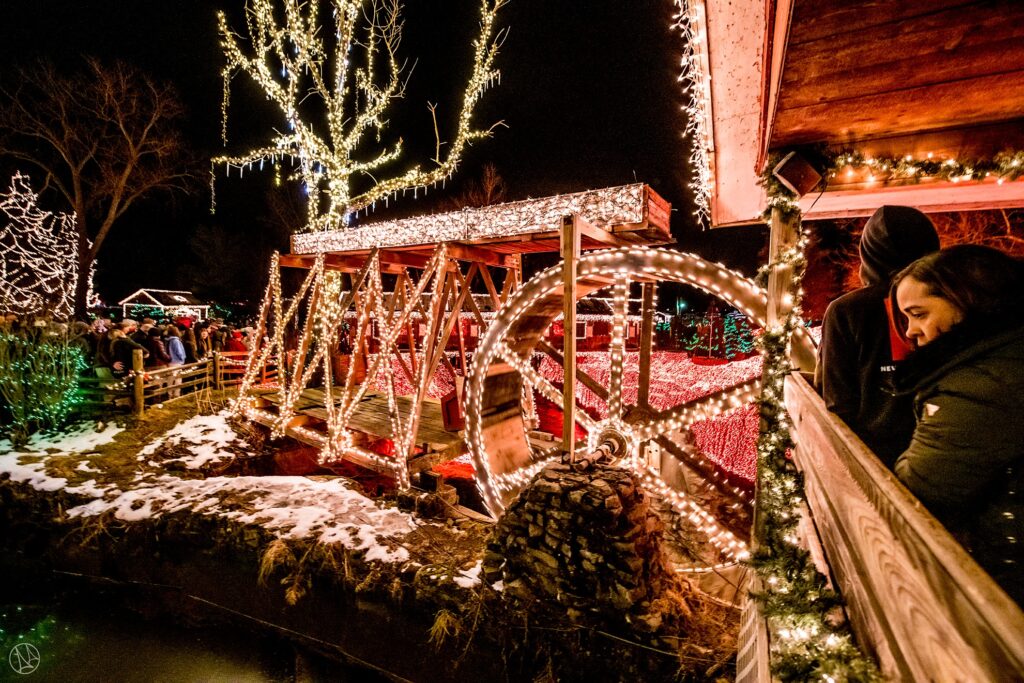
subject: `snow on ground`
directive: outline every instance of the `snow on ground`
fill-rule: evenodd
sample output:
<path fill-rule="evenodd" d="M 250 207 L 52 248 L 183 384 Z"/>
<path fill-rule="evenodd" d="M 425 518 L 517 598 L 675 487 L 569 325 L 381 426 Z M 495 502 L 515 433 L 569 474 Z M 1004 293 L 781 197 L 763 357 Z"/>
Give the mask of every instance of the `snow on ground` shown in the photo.
<path fill-rule="evenodd" d="M 234 452 L 226 450 L 229 446 L 244 447 L 244 443 L 226 421 L 230 414 L 226 410 L 214 415 L 196 416 L 179 424 L 159 438 L 147 445 L 138 456 L 139 461 L 145 461 L 163 446 L 182 446 L 190 452 L 190 456 L 164 459 L 159 462 L 165 465 L 171 462 L 179 462 L 189 469 L 198 469 L 207 464 L 218 464 L 228 461 L 234 457 Z M 150 464 L 155 466 L 161 464 L 151 461 Z"/>
<path fill-rule="evenodd" d="M 113 424 L 95 424 L 90 422 L 72 425 L 65 432 L 33 435 L 26 446 L 16 451 L 9 440 L 0 440 L 0 474 L 7 473 L 12 481 L 27 483 L 37 490 L 54 491 L 67 487 L 67 479 L 47 475 L 44 469 L 43 456 L 56 457 L 88 452 L 110 442 L 124 429 Z"/>
<path fill-rule="evenodd" d="M 31 436 L 27 445 L 16 453 L 8 439 L 0 440 L 0 456 L 7 455 L 42 454 L 51 451 L 68 454 L 90 452 L 105 444 L 110 443 L 118 433 L 125 429 L 114 424 L 83 422 L 71 426 L 58 433 L 38 433 Z"/>
<path fill-rule="evenodd" d="M 133 522 L 181 511 L 222 517 L 245 524 L 261 525 L 282 539 L 311 538 L 323 543 L 337 543 L 366 552 L 366 559 L 401 563 L 409 559 L 409 552 L 398 541 L 418 525 L 413 516 L 396 509 L 382 508 L 341 479 L 315 480 L 296 476 L 180 478 L 157 471 L 142 472 L 129 482 L 101 483 L 94 478 L 72 486 L 67 479 L 46 474 L 46 459 L 89 452 L 112 439 L 122 428 L 107 426 L 101 433 L 77 426 L 62 437 L 35 438 L 24 451 L 0 450 L 0 477 L 7 474 L 13 482 L 25 482 L 37 490 L 49 492 L 60 490 L 93 499 L 68 510 L 71 517 L 92 517 L 111 511 L 118 520 Z M 187 449 L 192 455 L 173 459 L 193 468 L 234 455 L 224 448 L 245 444 L 227 422 L 227 412 L 215 415 L 194 417 L 173 428 L 143 448 L 138 459 L 160 466 L 172 460 L 154 463 L 150 458 L 162 444 L 176 445 Z M 102 471 L 80 464 L 75 470 L 99 475 Z M 47 454 L 45 449 L 56 449 L 59 453 Z"/>
<path fill-rule="evenodd" d="M 476 564 L 467 569 L 459 570 L 459 575 L 453 578 L 454 583 L 463 588 L 472 588 L 481 583 L 480 574 L 482 567 L 482 560 L 478 560 Z"/>
<path fill-rule="evenodd" d="M 319 481 L 296 476 L 236 477 L 213 477 L 205 479 L 180 479 L 171 475 L 149 475 L 142 476 L 137 486 L 69 509 L 68 514 L 73 517 L 89 517 L 112 511 L 117 519 L 133 522 L 187 510 L 200 514 L 218 516 L 244 523 L 259 525 L 286 539 L 312 538 L 323 543 L 339 542 L 346 547 L 366 551 L 366 559 L 388 562 L 402 562 L 410 558 L 408 551 L 396 543 L 388 544 L 387 539 L 396 540 L 414 529 L 417 523 L 410 514 L 394 509 L 380 508 L 372 500 L 353 490 L 341 479 Z"/>

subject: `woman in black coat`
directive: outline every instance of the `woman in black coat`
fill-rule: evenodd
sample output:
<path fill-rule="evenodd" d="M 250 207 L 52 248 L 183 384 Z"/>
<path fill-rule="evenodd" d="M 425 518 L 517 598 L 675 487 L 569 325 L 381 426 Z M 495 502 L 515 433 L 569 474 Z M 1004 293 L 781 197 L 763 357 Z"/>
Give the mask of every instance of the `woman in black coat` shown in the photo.
<path fill-rule="evenodd" d="M 975 245 L 957 245 L 918 260 L 895 276 L 892 291 L 896 306 L 903 317 L 903 331 L 917 349 L 897 371 L 897 388 L 914 396 L 917 423 L 909 447 L 896 459 L 895 474 L 956 537 L 1018 603 L 1024 604 L 1024 434 L 1024 292 L 1024 265 L 997 250 Z"/>

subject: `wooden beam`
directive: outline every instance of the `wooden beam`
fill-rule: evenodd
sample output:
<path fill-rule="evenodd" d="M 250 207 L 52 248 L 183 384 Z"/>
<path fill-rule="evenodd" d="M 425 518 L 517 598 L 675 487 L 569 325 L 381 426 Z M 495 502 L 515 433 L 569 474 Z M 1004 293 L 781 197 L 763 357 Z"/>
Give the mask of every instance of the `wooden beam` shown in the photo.
<path fill-rule="evenodd" d="M 781 262 L 782 253 L 796 246 L 799 239 L 800 220 L 794 216 L 786 216 L 776 207 L 772 212 L 770 230 L 769 259 L 770 264 L 767 291 L 767 299 L 768 303 L 766 321 L 770 328 L 782 323 L 792 309 L 793 301 L 792 285 L 793 281 L 792 267 Z M 814 368 L 800 368 L 800 370 L 813 372 Z"/>
<path fill-rule="evenodd" d="M 564 341 L 563 350 L 565 359 L 563 377 L 563 415 L 562 452 L 568 454 L 570 462 L 575 460 L 575 424 L 576 410 L 575 393 L 576 371 L 576 288 L 577 264 L 580 254 L 580 239 L 579 222 L 576 216 L 567 216 L 562 219 L 560 248 L 562 259 Z"/>
<path fill-rule="evenodd" d="M 488 291 L 491 297 L 493 306 L 495 311 L 499 310 L 502 305 L 502 300 L 498 293 L 488 268 L 484 267 L 480 271 L 481 276 Z"/>
<path fill-rule="evenodd" d="M 421 269 L 425 268 L 430 260 L 430 256 L 405 251 L 393 250 L 380 250 L 380 257 L 381 263 Z"/>
<path fill-rule="evenodd" d="M 606 246 L 622 246 L 624 242 L 612 232 L 603 228 L 594 225 L 580 219 L 577 224 L 581 237 Z"/>
<path fill-rule="evenodd" d="M 649 408 L 651 359 L 652 355 L 654 324 L 654 300 L 656 284 L 651 283 L 644 283 L 642 287 L 642 308 L 641 313 L 642 317 L 639 356 L 638 401 L 638 405 L 643 408 Z"/>
<path fill-rule="evenodd" d="M 459 243 L 448 243 L 447 246 L 449 257 L 459 260 L 506 268 L 510 267 L 509 261 L 511 257 L 510 255 L 505 255 L 481 245 L 471 245 Z"/>
<path fill-rule="evenodd" d="M 576 376 L 580 383 L 589 389 L 599 398 L 603 401 L 608 401 L 608 389 L 577 366 L 576 371 Z M 549 356 L 555 362 L 559 365 L 564 367 L 564 356 L 560 351 L 545 340 L 542 339 L 538 341 L 536 348 Z"/>

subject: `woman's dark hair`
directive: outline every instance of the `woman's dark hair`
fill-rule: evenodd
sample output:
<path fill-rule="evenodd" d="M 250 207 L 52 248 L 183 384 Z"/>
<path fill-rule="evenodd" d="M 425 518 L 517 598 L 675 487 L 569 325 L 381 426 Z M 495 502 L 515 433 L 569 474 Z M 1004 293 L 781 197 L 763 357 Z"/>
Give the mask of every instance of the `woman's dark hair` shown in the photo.
<path fill-rule="evenodd" d="M 996 249 L 974 244 L 963 244 L 949 247 L 925 256 L 915 261 L 894 276 L 890 292 L 894 313 L 898 312 L 895 299 L 896 288 L 903 280 L 909 277 L 927 286 L 930 294 L 945 299 L 958 309 L 965 320 L 1018 314 L 1022 307 L 1022 288 L 1024 284 L 1024 263 Z"/>
<path fill-rule="evenodd" d="M 165 332 L 165 336 L 181 337 L 181 333 L 175 325 L 171 324 L 166 327 Z"/>

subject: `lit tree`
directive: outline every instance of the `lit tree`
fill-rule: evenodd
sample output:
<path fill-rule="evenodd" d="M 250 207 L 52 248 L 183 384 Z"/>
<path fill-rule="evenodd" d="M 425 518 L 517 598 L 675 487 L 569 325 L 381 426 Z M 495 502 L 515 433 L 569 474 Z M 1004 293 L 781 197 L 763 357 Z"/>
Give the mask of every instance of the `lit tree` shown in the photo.
<path fill-rule="evenodd" d="M 347 225 L 352 215 L 405 190 L 417 191 L 447 179 L 455 170 L 468 143 L 491 135 L 495 127 L 479 129 L 473 125 L 474 109 L 488 87 L 499 77 L 493 63 L 505 32 L 494 32 L 495 16 L 506 0 L 481 0 L 480 32 L 473 44 L 473 67 L 464 94 L 453 142 L 442 143 L 436 105 L 429 105 L 436 137 L 435 155 L 429 168 L 417 164 L 388 178 L 386 169 L 402 155 L 402 139 L 389 146 L 381 142 L 391 102 L 404 96 L 406 77 L 397 53 L 403 25 L 399 0 L 250 0 L 246 13 L 248 36 L 245 40 L 231 29 L 223 12 L 219 14 L 220 33 L 227 63 L 224 69 L 223 134 L 226 146 L 230 83 L 237 73 L 247 74 L 280 112 L 286 130 L 274 134 L 270 143 L 240 155 L 216 157 L 213 163 L 241 169 L 289 159 L 310 197 L 307 229 L 316 230 L 336 229 Z M 320 17 L 324 5 L 331 11 L 331 18 Z"/>
<path fill-rule="evenodd" d="M 9 190 L 0 194 L 0 313 L 31 314 L 47 314 L 59 318 L 67 318 L 72 312 L 79 265 L 77 233 L 74 214 L 44 212 L 38 206 L 38 195 L 32 191 L 28 178 L 17 173 L 12 177 Z"/>
<path fill-rule="evenodd" d="M 123 62 L 108 67 L 90 58 L 83 72 L 69 77 L 58 73 L 52 65 L 45 63 L 19 72 L 17 81 L 0 88 L 0 153 L 38 168 L 44 174 L 41 192 L 54 187 L 76 216 L 78 274 L 88 274 L 111 228 L 138 199 L 157 190 L 187 189 L 190 177 L 189 158 L 175 126 L 184 112 L 172 88 L 158 83 Z M 89 289 L 88 278 L 78 277 L 75 289 L 75 316 L 85 316 Z"/>
<path fill-rule="evenodd" d="M 730 313 L 723 317 L 723 338 L 725 359 L 732 360 L 739 356 L 745 358 L 753 352 L 755 346 L 752 332 L 746 317 L 738 313 Z"/>
<path fill-rule="evenodd" d="M 723 319 L 713 301 L 704 316 L 697 321 L 696 330 L 689 340 L 685 344 L 685 348 L 694 356 L 712 357 L 719 358 L 723 357 Z"/>

